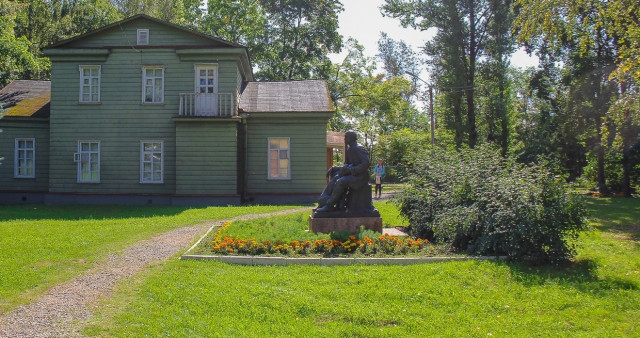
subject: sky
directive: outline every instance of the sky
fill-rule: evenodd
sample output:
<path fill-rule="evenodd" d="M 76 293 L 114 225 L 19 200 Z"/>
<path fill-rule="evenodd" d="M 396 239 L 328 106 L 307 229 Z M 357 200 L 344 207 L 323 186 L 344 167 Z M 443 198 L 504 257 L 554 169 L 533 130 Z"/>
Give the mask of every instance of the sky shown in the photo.
<path fill-rule="evenodd" d="M 355 38 L 359 43 L 365 47 L 365 56 L 374 57 L 377 53 L 377 42 L 380 37 L 380 32 L 386 32 L 393 40 L 402 40 L 421 55 L 420 47 L 424 45 L 424 42 L 431 38 L 434 33 L 429 31 L 425 32 L 415 30 L 411 28 L 402 28 L 398 20 L 388 17 L 383 17 L 379 9 L 385 0 L 342 0 L 344 11 L 339 14 L 339 32 L 344 38 L 344 42 L 349 37 Z M 523 50 L 519 50 L 511 57 L 511 62 L 512 66 L 524 68 L 531 66 L 537 66 L 537 58 L 528 56 Z M 333 62 L 341 62 L 344 58 L 346 53 L 334 54 L 330 56 Z M 428 75 L 424 72 L 420 75 L 423 79 L 427 80 Z"/>

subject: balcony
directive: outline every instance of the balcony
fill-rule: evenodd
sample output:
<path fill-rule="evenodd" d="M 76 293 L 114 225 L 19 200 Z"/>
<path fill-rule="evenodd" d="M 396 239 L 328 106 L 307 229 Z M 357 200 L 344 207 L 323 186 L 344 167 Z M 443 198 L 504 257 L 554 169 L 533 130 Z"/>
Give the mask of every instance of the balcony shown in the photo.
<path fill-rule="evenodd" d="M 180 93 L 179 116 L 184 117 L 232 117 L 237 115 L 236 102 L 232 93 Z"/>

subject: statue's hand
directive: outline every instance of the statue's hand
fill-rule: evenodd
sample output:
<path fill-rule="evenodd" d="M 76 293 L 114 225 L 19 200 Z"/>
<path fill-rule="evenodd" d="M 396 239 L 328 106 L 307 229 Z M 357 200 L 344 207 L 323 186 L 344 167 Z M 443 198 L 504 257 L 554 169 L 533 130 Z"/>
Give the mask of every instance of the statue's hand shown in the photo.
<path fill-rule="evenodd" d="M 352 169 L 350 165 L 346 165 L 342 167 L 341 174 L 342 176 L 351 175 L 352 173 Z"/>
<path fill-rule="evenodd" d="M 330 178 L 334 176 L 338 173 L 340 172 L 341 168 L 337 166 L 332 166 L 327 172 L 327 177 Z"/>

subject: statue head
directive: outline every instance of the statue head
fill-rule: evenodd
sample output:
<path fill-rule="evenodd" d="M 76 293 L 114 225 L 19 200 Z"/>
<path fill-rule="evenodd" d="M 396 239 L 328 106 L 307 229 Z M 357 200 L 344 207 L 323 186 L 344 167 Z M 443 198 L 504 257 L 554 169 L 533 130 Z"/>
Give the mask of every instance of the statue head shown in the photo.
<path fill-rule="evenodd" d="M 353 131 L 347 131 L 345 134 L 345 143 L 347 144 L 351 144 L 356 142 L 357 140 L 357 134 Z"/>

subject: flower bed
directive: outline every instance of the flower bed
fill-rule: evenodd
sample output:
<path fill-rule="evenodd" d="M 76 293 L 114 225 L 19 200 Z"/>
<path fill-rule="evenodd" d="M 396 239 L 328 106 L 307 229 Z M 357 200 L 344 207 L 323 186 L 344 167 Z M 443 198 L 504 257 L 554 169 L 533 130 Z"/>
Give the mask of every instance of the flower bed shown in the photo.
<path fill-rule="evenodd" d="M 386 234 L 376 237 L 363 236 L 360 240 L 357 236 L 350 236 L 344 241 L 333 239 L 322 239 L 286 242 L 282 240 L 262 240 L 235 238 L 224 235 L 226 227 L 230 226 L 233 222 L 227 222 L 216 233 L 213 238 L 208 244 L 213 253 L 223 255 L 315 255 L 332 256 L 348 254 L 360 254 L 368 256 L 383 255 L 403 255 L 411 253 L 419 253 L 428 251 L 428 241 L 424 239 L 415 239 L 391 236 Z"/>

